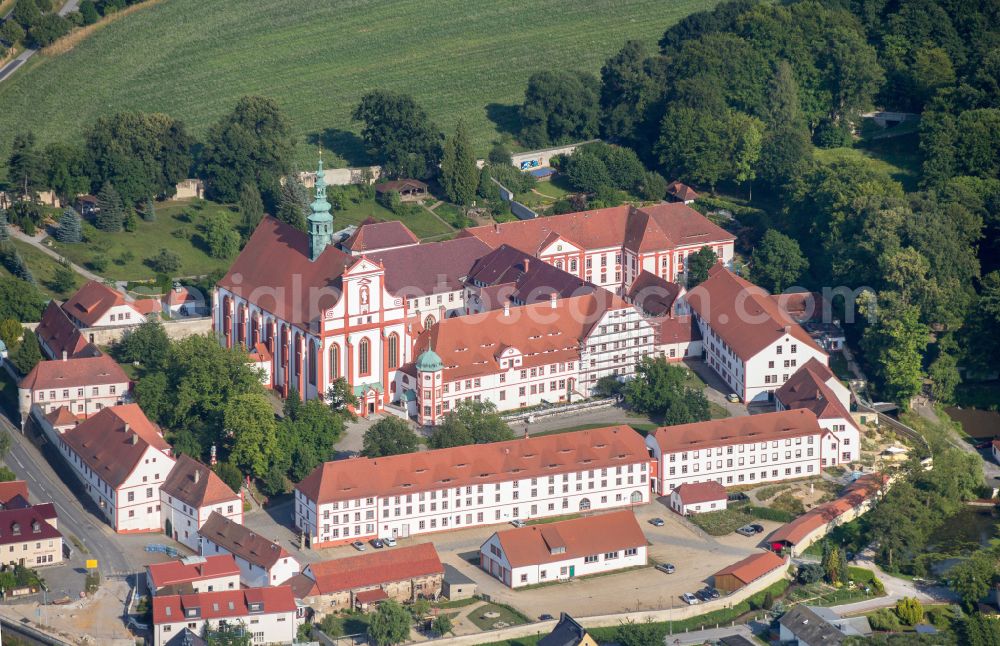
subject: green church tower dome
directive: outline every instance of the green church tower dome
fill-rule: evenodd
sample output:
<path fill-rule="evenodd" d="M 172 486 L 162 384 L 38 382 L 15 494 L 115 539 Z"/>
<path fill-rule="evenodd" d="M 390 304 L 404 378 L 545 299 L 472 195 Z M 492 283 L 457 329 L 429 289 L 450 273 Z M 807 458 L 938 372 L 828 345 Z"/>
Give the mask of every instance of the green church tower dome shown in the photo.
<path fill-rule="evenodd" d="M 425 372 L 434 372 L 442 370 L 444 366 L 441 357 L 431 349 L 429 349 L 419 355 L 416 361 L 416 367 L 418 371 Z"/>

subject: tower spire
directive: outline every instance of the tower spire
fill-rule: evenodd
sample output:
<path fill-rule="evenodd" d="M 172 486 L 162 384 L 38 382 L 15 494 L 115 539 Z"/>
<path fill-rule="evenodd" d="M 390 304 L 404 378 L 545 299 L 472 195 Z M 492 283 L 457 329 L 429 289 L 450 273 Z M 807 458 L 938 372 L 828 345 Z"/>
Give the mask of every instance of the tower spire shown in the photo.
<path fill-rule="evenodd" d="M 310 207 L 312 212 L 308 217 L 310 244 L 310 259 L 315 261 L 332 242 L 333 217 L 331 211 L 331 204 L 327 201 L 325 174 L 323 169 L 322 154 L 320 150 L 315 183 L 315 197 Z"/>

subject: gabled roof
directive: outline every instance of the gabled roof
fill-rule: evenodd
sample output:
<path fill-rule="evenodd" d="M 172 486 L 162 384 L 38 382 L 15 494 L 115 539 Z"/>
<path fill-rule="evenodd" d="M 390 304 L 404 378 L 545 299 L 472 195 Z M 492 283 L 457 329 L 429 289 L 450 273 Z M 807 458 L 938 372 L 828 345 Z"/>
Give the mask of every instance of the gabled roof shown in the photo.
<path fill-rule="evenodd" d="M 414 356 L 432 347 L 444 362 L 444 381 L 493 374 L 500 371 L 499 357 L 504 348 L 514 347 L 522 354 L 522 370 L 548 364 L 580 360 L 580 345 L 607 311 L 631 308 L 620 298 L 600 288 L 589 294 L 531 304 L 441 320 L 419 335 L 414 345 Z"/>
<path fill-rule="evenodd" d="M 774 394 L 776 398 L 787 409 L 796 409 L 805 408 L 810 410 L 820 419 L 840 418 L 853 424 L 852 416 L 835 392 L 827 384 L 828 380 L 836 378 L 827 366 L 813 358 L 798 369 Z"/>
<path fill-rule="evenodd" d="M 267 571 L 281 559 L 291 555 L 278 544 L 227 518 L 213 511 L 199 531 L 199 535 L 231 553 Z"/>
<path fill-rule="evenodd" d="M 638 547 L 646 547 L 647 540 L 632 511 L 624 510 L 609 513 L 582 517 L 548 524 L 532 525 L 500 531 L 494 533 L 511 567 L 518 567 L 562 561 Z"/>
<path fill-rule="evenodd" d="M 819 426 L 815 414 L 805 409 L 793 410 L 727 418 L 658 428 L 653 436 L 664 454 L 685 451 L 725 446 L 733 444 L 763 442 L 826 433 Z"/>
<path fill-rule="evenodd" d="M 789 610 L 779 619 L 779 623 L 791 632 L 794 637 L 802 643 L 811 644 L 822 644 L 826 646 L 838 646 L 844 642 L 844 637 L 843 633 L 808 607 L 800 604 L 795 606 Z"/>
<path fill-rule="evenodd" d="M 68 406 L 63 405 L 45 415 L 45 419 L 55 428 L 70 427 L 76 426 L 82 419 L 76 415 L 70 410 Z"/>
<path fill-rule="evenodd" d="M 18 544 L 30 541 L 37 541 L 61 538 L 61 534 L 47 521 L 55 517 L 54 506 L 50 504 L 43 506 L 21 506 L 0 510 L 0 545 L 9 545 Z"/>
<path fill-rule="evenodd" d="M 648 460 L 648 452 L 642 437 L 627 425 L 602 428 L 485 444 L 470 445 L 376 458 L 354 458 L 327 462 L 314 470 L 295 487 L 309 499 L 318 504 L 377 495 L 398 495 L 434 489 L 500 482 L 516 478 L 523 479 L 580 470 L 610 467 Z"/>
<path fill-rule="evenodd" d="M 219 591 L 180 595 L 162 595 L 152 597 L 154 625 L 185 622 L 193 619 L 208 620 L 243 617 L 259 614 L 287 613 L 296 611 L 296 604 L 290 586 L 274 586 L 248 589 Z"/>
<path fill-rule="evenodd" d="M 633 282 L 626 294 L 625 299 L 636 306 L 639 310 L 650 316 L 664 316 L 670 313 L 676 300 L 684 289 L 679 285 L 668 281 L 650 272 L 642 270 Z"/>
<path fill-rule="evenodd" d="M 463 238 L 438 242 L 412 245 L 399 248 L 365 253 L 365 257 L 374 262 L 381 263 L 385 269 L 385 287 L 390 293 L 406 298 L 419 297 L 462 289 L 463 279 L 478 259 L 491 250 L 486 244 L 474 238 Z M 436 302 L 432 307 L 436 310 Z"/>
<path fill-rule="evenodd" d="M 702 336 L 699 327 L 693 317 L 689 315 L 669 316 L 647 319 L 647 321 L 657 334 L 656 345 L 665 345 L 702 340 Z"/>
<path fill-rule="evenodd" d="M 598 289 L 595 285 L 511 246 L 503 244 L 477 260 L 466 278 L 466 282 L 481 289 L 496 286 L 506 286 L 500 300 L 490 300 L 488 309 L 495 309 L 510 301 L 519 304 L 530 304 L 549 300 L 552 295 L 563 298 L 588 294 Z M 467 240 L 476 238 L 462 238 Z"/>
<path fill-rule="evenodd" d="M 722 569 L 714 574 L 715 578 L 725 575 L 732 575 L 743 583 L 748 584 L 771 572 L 776 569 L 786 565 L 785 559 L 770 551 L 762 551 L 753 554 Z"/>
<path fill-rule="evenodd" d="M 80 321 L 84 326 L 92 326 L 113 307 L 127 304 L 124 295 L 108 286 L 96 281 L 90 280 L 63 304 L 65 311 L 73 318 Z"/>
<path fill-rule="evenodd" d="M 15 496 L 19 496 L 25 500 L 28 500 L 28 490 L 26 481 L 22 480 L 12 480 L 14 481 L 0 482 L 0 506 L 6 506 Z"/>
<path fill-rule="evenodd" d="M 587 630 L 567 613 L 561 613 L 559 621 L 550 633 L 538 641 L 538 646 L 577 646 L 587 638 Z"/>
<path fill-rule="evenodd" d="M 240 570 L 233 556 L 227 554 L 201 557 L 191 557 L 145 566 L 155 589 L 159 589 L 168 586 L 194 582 L 226 576 L 239 576 Z"/>
<path fill-rule="evenodd" d="M 407 189 L 418 189 L 426 191 L 428 188 L 427 184 L 417 179 L 405 178 L 387 181 L 379 183 L 374 186 L 375 191 L 379 193 L 393 191 L 399 191 Z"/>
<path fill-rule="evenodd" d="M 212 505 L 236 501 L 242 504 L 240 496 L 234 492 L 209 467 L 186 455 L 181 455 L 162 484 L 161 491 L 179 500 L 196 509 Z"/>
<path fill-rule="evenodd" d="M 333 245 L 329 245 L 314 262 L 309 260 L 309 238 L 307 234 L 270 216 L 265 216 L 218 286 L 245 297 L 254 304 L 284 320 L 300 325 L 307 325 L 340 300 L 341 277 L 346 268 L 361 260 L 345 253 Z M 322 290 L 318 299 L 301 298 L 312 289 Z"/>
<path fill-rule="evenodd" d="M 58 303 L 53 299 L 48 304 L 35 331 L 42 343 L 51 351 L 53 359 L 61 359 L 64 351 L 68 358 L 85 357 L 92 357 L 102 354 L 94 345 L 87 342 L 83 335 Z"/>
<path fill-rule="evenodd" d="M 112 487 L 117 488 L 127 479 L 149 448 L 157 449 L 169 459 L 170 448 L 157 425 L 147 419 L 137 404 L 127 404 L 103 409 L 74 428 L 68 430 L 60 437 L 95 473 L 98 477 Z M 170 461 L 165 461 L 163 467 L 165 473 L 170 469 Z"/>
<path fill-rule="evenodd" d="M 62 360 L 40 361 L 20 383 L 18 387 L 32 390 L 54 389 L 117 384 L 127 384 L 130 380 L 120 366 L 110 357 L 105 354 L 93 357 L 84 357 Z"/>
<path fill-rule="evenodd" d="M 834 500 L 820 505 L 775 530 L 768 538 L 768 542 L 786 542 L 792 545 L 797 545 L 810 534 L 817 529 L 829 523 L 845 513 L 862 505 L 865 501 L 878 495 L 884 481 L 883 477 L 873 474 L 868 474 L 860 478 L 849 486 L 841 496 Z"/>
<path fill-rule="evenodd" d="M 685 483 L 674 489 L 674 493 L 679 497 L 683 505 L 696 504 L 727 499 L 727 493 L 725 487 L 715 480 L 695 483 Z"/>
<path fill-rule="evenodd" d="M 303 574 L 315 581 L 315 588 L 310 595 L 334 593 L 345 590 L 356 590 L 421 577 L 445 573 L 433 543 L 422 543 L 416 545 L 372 552 L 348 557 L 312 563 L 307 566 Z"/>
<path fill-rule="evenodd" d="M 695 313 L 709 325 L 712 329 L 741 360 L 747 361 L 775 342 L 786 337 L 791 337 L 813 349 L 823 352 L 807 332 L 786 313 L 776 303 L 765 290 L 741 278 L 721 265 L 715 265 L 709 272 L 709 278 L 689 291 L 686 298 Z"/>
<path fill-rule="evenodd" d="M 138 299 L 132 302 L 132 307 L 144 316 L 155 313 L 160 313 L 162 310 L 162 302 L 158 299 L 149 298 L 145 299 Z"/>
<path fill-rule="evenodd" d="M 382 221 L 369 217 L 361 223 L 354 233 L 341 244 L 345 250 L 357 254 L 410 245 L 417 245 L 420 239 L 401 222 L 396 220 Z"/>
<path fill-rule="evenodd" d="M 669 195 L 683 201 L 690 201 L 698 199 L 699 195 L 695 190 L 685 184 L 675 180 L 668 185 L 666 192 Z"/>

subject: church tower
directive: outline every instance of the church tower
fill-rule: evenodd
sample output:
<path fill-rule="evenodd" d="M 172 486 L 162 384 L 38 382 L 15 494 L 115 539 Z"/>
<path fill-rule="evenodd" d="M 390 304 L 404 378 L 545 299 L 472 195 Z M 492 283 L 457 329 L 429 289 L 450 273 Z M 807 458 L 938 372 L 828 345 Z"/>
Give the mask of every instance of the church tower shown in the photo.
<path fill-rule="evenodd" d="M 333 228 L 333 217 L 331 213 L 331 204 L 327 201 L 325 177 L 322 162 L 320 158 L 316 176 L 315 189 L 315 198 L 311 205 L 311 213 L 308 218 L 310 245 L 310 260 L 315 261 L 332 242 Z"/>

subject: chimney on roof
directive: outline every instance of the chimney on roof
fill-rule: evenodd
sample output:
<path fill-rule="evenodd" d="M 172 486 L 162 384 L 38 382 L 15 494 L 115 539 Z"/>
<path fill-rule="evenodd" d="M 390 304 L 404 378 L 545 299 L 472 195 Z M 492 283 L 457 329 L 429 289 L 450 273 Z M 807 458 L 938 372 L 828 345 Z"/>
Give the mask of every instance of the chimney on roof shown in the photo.
<path fill-rule="evenodd" d="M 550 296 L 550 306 L 553 310 L 557 308 L 557 294 L 553 292 Z"/>
<path fill-rule="evenodd" d="M 195 483 L 197 484 L 200 480 L 200 470 L 196 470 L 194 473 L 193 478 Z"/>
<path fill-rule="evenodd" d="M 67 361 L 68 359 L 68 354 L 66 350 L 64 349 L 62 352 L 62 361 Z"/>
<path fill-rule="evenodd" d="M 507 303 L 504 303 L 504 314 L 502 314 L 506 317 L 508 317 L 510 313 L 510 306 L 509 302 L 505 302 Z"/>
<path fill-rule="evenodd" d="M 526 258 L 523 263 L 524 267 L 524 273 L 528 273 L 530 265 L 530 259 Z"/>
<path fill-rule="evenodd" d="M 130 428 L 130 424 L 126 422 L 124 426 L 124 432 L 127 433 L 131 430 Z"/>
<path fill-rule="evenodd" d="M 791 327 L 790 325 L 786 325 L 785 324 L 784 329 L 785 334 L 789 334 L 791 331 Z"/>
<path fill-rule="evenodd" d="M 494 232 L 496 233 L 500 233 L 500 224 L 498 223 L 494 223 Z"/>
<path fill-rule="evenodd" d="M 132 445 L 137 445 L 138 441 L 138 435 L 134 433 L 130 435 L 130 440 Z"/>

